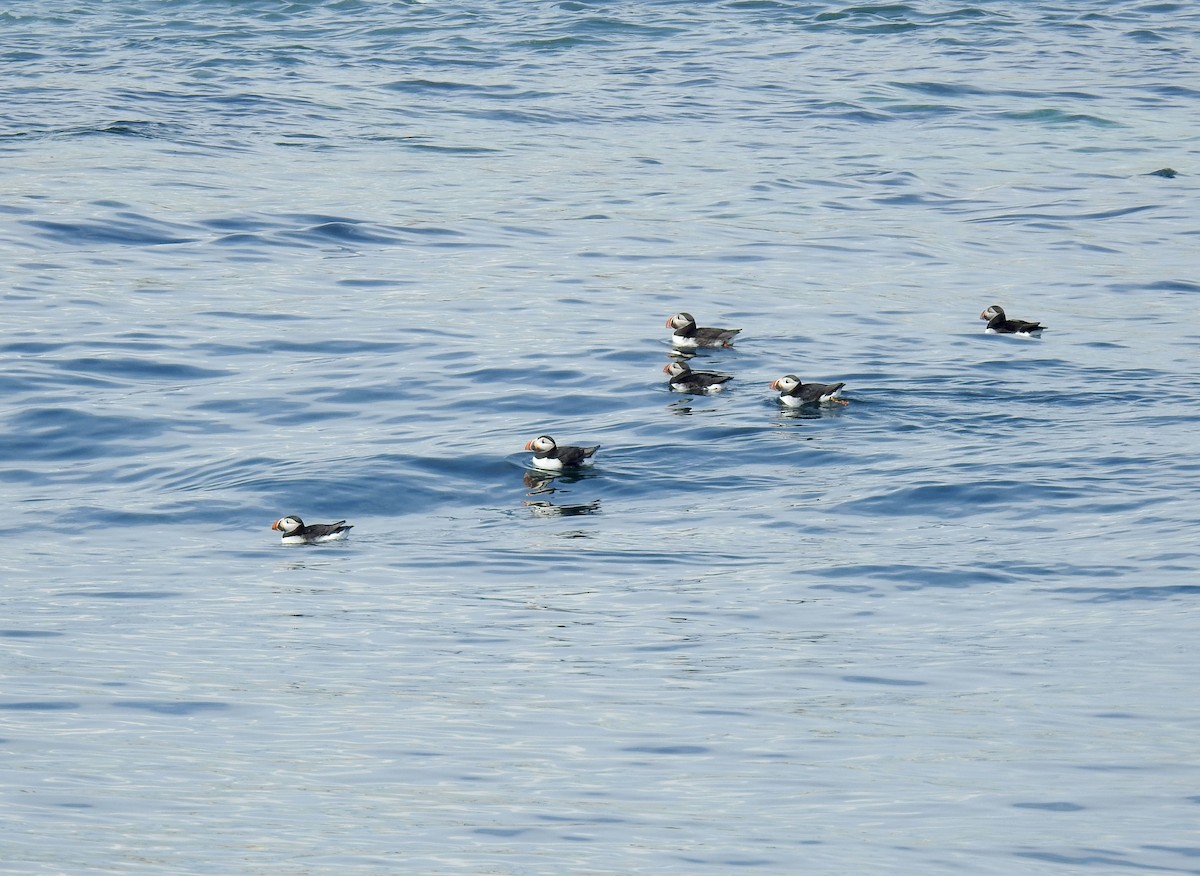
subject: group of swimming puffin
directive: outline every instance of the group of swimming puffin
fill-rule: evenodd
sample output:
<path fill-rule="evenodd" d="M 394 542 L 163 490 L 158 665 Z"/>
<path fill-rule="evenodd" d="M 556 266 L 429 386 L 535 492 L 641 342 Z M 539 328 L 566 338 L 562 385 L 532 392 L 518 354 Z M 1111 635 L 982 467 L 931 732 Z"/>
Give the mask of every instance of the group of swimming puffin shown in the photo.
<path fill-rule="evenodd" d="M 541 435 L 526 442 L 524 449 L 533 453 L 530 463 L 538 470 L 560 472 L 589 465 L 600 445 L 585 446 L 559 445 L 550 435 Z M 672 329 L 671 343 L 677 351 L 728 348 L 741 330 L 699 326 L 690 313 L 680 312 L 667 319 L 666 327 Z M 771 382 L 770 388 L 778 393 L 778 403 L 788 407 L 827 403 L 849 404 L 839 397 L 845 382 L 829 384 L 803 383 L 796 375 L 788 374 Z M 299 516 L 289 515 L 275 521 L 271 529 L 281 532 L 282 544 L 312 544 L 346 539 L 352 526 L 344 520 L 329 524 L 305 524 Z M 720 391 L 733 376 L 714 372 L 692 370 L 686 361 L 678 360 L 664 366 L 670 391 L 694 394 L 706 394 Z M 1000 305 L 990 305 L 978 317 L 987 321 L 986 332 L 990 334 L 1009 334 L 1026 337 L 1038 336 L 1045 327 L 1041 323 L 1008 318 Z"/>

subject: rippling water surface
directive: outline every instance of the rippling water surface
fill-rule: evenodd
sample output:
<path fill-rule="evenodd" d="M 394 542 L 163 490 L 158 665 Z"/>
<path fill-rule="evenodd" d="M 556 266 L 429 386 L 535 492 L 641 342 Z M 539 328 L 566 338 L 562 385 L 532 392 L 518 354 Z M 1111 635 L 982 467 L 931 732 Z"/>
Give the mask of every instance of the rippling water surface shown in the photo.
<path fill-rule="evenodd" d="M 88 6 L 52 0 L 0 10 L 3 312 L 0 476 L 9 516 L 2 571 L 4 689 L 0 694 L 2 873 L 1200 873 L 1197 663 L 1197 197 L 1200 13 L 1184 3 L 687 3 L 113 2 Z M 691 365 L 735 375 L 728 392 L 700 398 L 667 391 L 668 316 L 680 310 L 744 331 L 734 348 L 697 354 Z M 539 433 L 602 447 L 593 470 L 557 478 L 532 476 L 522 445 Z M 781 410 L 767 384 L 785 374 L 846 383 L 847 405 Z M 268 526 L 284 513 L 355 524 L 346 543 L 286 549 Z M 1050 327 L 1039 340 L 984 335 L 976 314 L 992 302 Z"/>

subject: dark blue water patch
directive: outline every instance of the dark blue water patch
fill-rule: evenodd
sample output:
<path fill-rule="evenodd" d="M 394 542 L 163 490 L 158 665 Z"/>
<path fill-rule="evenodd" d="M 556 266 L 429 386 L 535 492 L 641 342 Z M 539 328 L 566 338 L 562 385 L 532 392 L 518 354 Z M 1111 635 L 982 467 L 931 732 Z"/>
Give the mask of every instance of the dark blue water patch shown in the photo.
<path fill-rule="evenodd" d="M 73 710 L 81 708 L 81 704 L 77 702 L 63 701 L 20 701 L 16 702 L 0 702 L 0 710 L 19 711 L 62 711 Z"/>
<path fill-rule="evenodd" d="M 863 565 L 839 566 L 827 569 L 804 570 L 803 574 L 807 577 L 839 579 L 844 578 L 897 582 L 899 590 L 916 590 L 928 587 L 965 588 L 981 585 L 996 585 L 1012 583 L 1015 579 L 1014 575 L 970 567 L 959 569 L 937 569 L 921 566 L 895 564 L 891 565 Z"/>
<path fill-rule="evenodd" d="M 334 285 L 345 288 L 358 289 L 393 289 L 405 281 L 399 279 L 381 279 L 359 278 L 337 280 Z"/>
<path fill-rule="evenodd" d="M 951 519 L 966 517 L 979 512 L 1004 507 L 1017 514 L 1026 514 L 1031 507 L 1039 507 L 1043 511 L 1057 503 L 1066 503 L 1083 495 L 1083 491 L 1066 487 L 1035 483 L 1031 480 L 1023 482 L 1019 480 L 980 481 L 954 484 L 923 484 L 901 488 L 881 495 L 847 501 L 837 506 L 837 510 L 885 516 L 907 516 L 930 514 Z"/>
<path fill-rule="evenodd" d="M 1147 844 L 1140 847 L 1145 849 L 1168 852 L 1190 858 L 1200 858 L 1200 847 L 1176 846 L 1169 846 L 1157 844 Z"/>
<path fill-rule="evenodd" d="M 1026 851 L 1013 853 L 1015 857 L 1078 868 L 1093 868 L 1098 867 L 1119 868 L 1111 872 L 1123 872 L 1146 869 L 1120 852 L 1108 851 L 1091 852 L 1075 855 L 1045 852 Z M 1085 870 L 1078 872 L 1089 872 Z"/>
<path fill-rule="evenodd" d="M 1161 35 L 1153 30 L 1145 29 L 1130 30 L 1125 34 L 1133 41 L 1144 44 L 1151 44 L 1169 42 L 1168 38 Z"/>
<path fill-rule="evenodd" d="M 674 856 L 679 860 L 693 866 L 740 867 L 755 867 L 768 866 L 779 863 L 776 859 L 764 858 L 732 858 L 719 856 L 699 857 L 701 856 L 679 854 Z"/>
<path fill-rule="evenodd" d="M 379 244 L 397 245 L 403 239 L 392 231 L 379 226 L 355 221 L 332 221 L 313 226 L 302 230 L 283 232 L 282 236 L 286 239 L 301 240 L 318 244 L 331 241 L 336 243 Z"/>
<path fill-rule="evenodd" d="M 48 126 L 35 126 L 28 129 L 7 134 L 7 138 L 46 140 L 62 140 L 101 137 L 113 137 L 176 141 L 188 131 L 185 126 L 168 123 L 138 120 L 119 120 L 104 125 L 74 126 L 70 127 Z M 24 93 L 29 94 L 37 93 L 38 89 L 27 86 Z"/>
<path fill-rule="evenodd" d="M 224 491 L 236 486 L 243 500 L 240 506 L 214 502 L 205 495 L 196 496 L 187 511 L 197 519 L 236 520 L 255 515 L 272 519 L 293 512 L 312 522 L 322 522 L 321 518 L 353 518 L 357 515 L 388 517 L 422 514 L 447 506 L 476 508 L 495 506 L 495 476 L 481 475 L 470 465 L 462 466 L 453 459 L 431 460 L 425 464 L 392 453 L 357 461 L 327 459 L 315 452 L 314 459 L 252 467 L 234 465 L 224 472 L 220 467 L 206 473 L 191 473 L 189 490 L 210 492 L 219 485 Z M 502 464 L 494 465 L 491 471 L 508 470 Z"/>
<path fill-rule="evenodd" d="M 381 341 L 349 340 L 330 338 L 324 338 L 319 340 L 298 342 L 279 339 L 264 339 L 261 343 L 261 350 L 265 352 L 280 352 L 314 354 L 321 354 L 333 357 L 339 357 L 367 353 L 398 353 L 411 349 L 412 344 L 404 341 Z M 454 336 L 447 332 L 447 336 Z"/>
<path fill-rule="evenodd" d="M 926 686 L 928 682 L 918 680 L 908 679 L 889 678 L 873 676 L 843 676 L 842 680 L 849 683 L 886 686 L 893 687 L 905 687 Z"/>
<path fill-rule="evenodd" d="M 63 222 L 44 220 L 20 220 L 25 224 L 37 230 L 41 236 L 65 245 L 79 245 L 100 243 L 133 246 L 149 246 L 172 245 L 195 242 L 198 238 L 194 235 L 181 236 L 173 230 L 179 226 L 173 226 L 146 217 L 129 215 L 125 220 Z"/>
<path fill-rule="evenodd" d="M 636 652 L 655 653 L 669 653 L 695 649 L 703 646 L 703 643 L 694 640 L 676 641 L 675 642 L 636 646 L 632 650 Z"/>
<path fill-rule="evenodd" d="M 421 93 L 431 93 L 437 95 L 448 93 L 472 95 L 489 100 L 507 100 L 525 102 L 531 102 L 559 96 L 557 93 L 525 89 L 509 84 L 481 84 L 440 80 L 412 79 L 397 81 L 379 86 L 384 89 L 408 94 Z"/>
<path fill-rule="evenodd" d="M 217 237 L 211 241 L 215 246 L 244 248 L 255 250 L 269 248 L 303 248 L 307 243 L 296 239 L 282 239 L 269 235 L 250 232 L 235 232 Z M 259 254 L 264 261 L 270 259 L 266 252 Z"/>
<path fill-rule="evenodd" d="M 304 471 L 304 460 L 282 460 L 271 457 L 256 456 L 239 458 L 235 462 L 226 460 L 189 467 L 180 466 L 164 470 L 166 475 L 160 484 L 164 490 L 175 492 L 206 492 L 260 483 L 262 479 L 284 476 L 288 472 Z M 330 458 L 326 463 L 333 464 L 337 460 Z"/>
<path fill-rule="evenodd" d="M 321 403 L 346 406 L 358 411 L 371 409 L 373 406 L 413 399 L 415 394 L 413 385 L 398 381 L 375 386 L 348 387 L 322 392 L 315 391 L 308 393 L 307 397 Z"/>
<path fill-rule="evenodd" d="M 941 97 L 977 96 L 992 93 L 984 89 L 960 83 L 940 82 L 900 82 L 895 81 L 886 83 L 889 86 L 903 90 Z"/>
<path fill-rule="evenodd" d="M 942 104 L 890 103 L 886 107 L 889 114 L 893 117 L 907 117 L 932 118 L 962 113 L 963 109 L 955 106 Z"/>
<path fill-rule="evenodd" d="M 431 142 L 426 137 L 411 136 L 376 135 L 363 138 L 368 141 L 394 144 L 411 151 L 428 153 L 436 155 L 449 155 L 467 157 L 481 156 L 486 157 L 502 154 L 504 150 L 481 146 L 453 145 Z"/>
<path fill-rule="evenodd" d="M 710 754 L 712 749 L 706 746 L 680 744 L 682 745 L 652 746 L 631 746 L 618 749 L 628 753 L 647 754 L 667 756 L 692 756 Z"/>
<path fill-rule="evenodd" d="M 199 311 L 197 316 L 210 316 L 225 319 L 230 319 L 240 322 L 244 321 L 263 322 L 305 322 L 309 317 L 293 314 L 277 312 L 245 312 L 221 310 L 214 311 Z M 254 348 L 216 343 L 198 344 L 195 349 L 219 352 L 246 352 Z"/>
<path fill-rule="evenodd" d="M 227 710 L 231 708 L 229 704 L 222 702 L 194 701 L 126 700 L 112 702 L 114 708 L 136 709 L 162 715 L 179 716 L 189 716 Z"/>
<path fill-rule="evenodd" d="M 11 629 L 7 630 L 0 630 L 0 638 L 23 639 L 51 638 L 63 636 L 65 634 L 57 631 L 35 630 L 26 630 Z"/>
<path fill-rule="evenodd" d="M 0 204 L 0 215 L 19 216 L 36 215 L 39 211 L 32 207 L 8 204 Z M 16 262 L 11 266 L 34 272 L 48 270 L 59 270 L 62 266 L 51 263 L 33 262 Z M 32 296 L 20 296 L 19 300 L 32 300 Z M 16 297 L 9 293 L 2 296 L 4 298 Z"/>
<path fill-rule="evenodd" d="M 601 36 L 608 37 L 630 37 L 646 41 L 668 40 L 684 32 L 682 28 L 675 26 L 645 24 L 621 19 L 593 15 L 583 18 L 569 20 L 569 28 L 572 33 L 585 35 L 591 37 Z"/>
<path fill-rule="evenodd" d="M 1108 287 L 1117 292 L 1141 292 L 1145 291 L 1156 292 L 1160 291 L 1189 293 L 1193 294 L 1200 293 L 1200 283 L 1177 279 L 1133 284 L 1129 283 L 1115 283 Z"/>
<path fill-rule="evenodd" d="M 112 135 L 122 137 L 130 137 L 144 139 L 162 139 L 173 140 L 184 134 L 187 129 L 182 126 L 173 124 L 141 120 L 119 120 L 100 127 L 75 129 L 71 132 L 72 136 L 81 137 L 97 135 Z"/>
<path fill-rule="evenodd" d="M 0 435 L 0 458 L 7 460 L 75 460 L 90 459 L 131 453 L 130 441 L 146 442 L 176 427 L 173 422 L 140 417 L 93 414 L 64 407 L 58 408 L 39 407 L 20 411 L 10 419 L 5 434 Z"/>
<path fill-rule="evenodd" d="M 259 418 L 265 418 L 265 422 L 279 421 L 280 417 L 285 419 L 291 414 L 308 414 L 309 403 L 273 398 L 252 398 L 250 399 L 217 399 L 201 402 L 191 406 L 188 410 L 228 414 L 243 414 Z M 264 415 L 265 411 L 270 411 L 270 416 Z"/>
<path fill-rule="evenodd" d="M 1160 205 L 1143 205 L 1132 207 L 1078 214 L 1064 213 L 1022 212 L 1000 214 L 993 216 L 970 218 L 967 222 L 978 223 L 1047 220 L 1058 222 L 1070 222 L 1082 220 L 1097 220 L 1115 218 L 1147 211 L 1160 209 Z"/>
<path fill-rule="evenodd" d="M 201 220 L 199 224 L 204 227 L 216 231 L 231 233 L 256 233 L 274 230 L 287 225 L 272 218 L 237 216 L 233 217 L 219 217 Z"/>
<path fill-rule="evenodd" d="M 1135 586 L 1106 588 L 1096 587 L 1073 587 L 1042 588 L 1046 592 L 1064 595 L 1086 597 L 1083 601 L 1095 603 L 1109 603 L 1131 601 L 1159 601 L 1200 596 L 1200 585 L 1133 585 Z"/>
<path fill-rule="evenodd" d="M 1000 112 L 999 117 L 1014 121 L 1023 122 L 1035 122 L 1047 125 L 1085 125 L 1091 127 L 1126 127 L 1123 123 L 1113 120 L 1088 114 L 1067 112 L 1051 108 L 1044 108 L 1037 110 Z"/>
<path fill-rule="evenodd" d="M 884 594 L 878 592 L 877 588 L 867 585 L 845 585 L 817 584 L 812 586 L 812 590 L 820 590 L 851 595 L 860 595 L 869 594 L 876 597 L 882 598 Z"/>
<path fill-rule="evenodd" d="M 228 370 L 165 362 L 148 359 L 81 357 L 82 358 L 56 360 L 49 363 L 54 367 L 93 376 L 98 375 L 139 381 L 144 380 L 175 382 L 208 379 L 226 376 L 232 373 Z"/>
<path fill-rule="evenodd" d="M 1051 802 L 1020 802 L 1011 804 L 1013 808 L 1026 809 L 1053 812 L 1074 812 L 1085 811 L 1086 807 L 1074 803 L 1059 801 Z"/>

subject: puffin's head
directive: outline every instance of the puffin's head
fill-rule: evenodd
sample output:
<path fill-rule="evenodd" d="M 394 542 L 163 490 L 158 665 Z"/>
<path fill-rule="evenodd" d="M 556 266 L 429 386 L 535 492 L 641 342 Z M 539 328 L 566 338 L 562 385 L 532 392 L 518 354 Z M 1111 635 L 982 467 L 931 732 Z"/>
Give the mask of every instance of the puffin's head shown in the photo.
<path fill-rule="evenodd" d="M 285 536 L 298 530 L 303 528 L 304 524 L 300 518 L 296 516 L 286 516 L 275 521 L 271 528 L 280 531 Z"/>
<path fill-rule="evenodd" d="M 547 435 L 541 435 L 525 443 L 525 450 L 541 453 L 550 452 L 556 449 L 556 443 L 554 439 Z"/>

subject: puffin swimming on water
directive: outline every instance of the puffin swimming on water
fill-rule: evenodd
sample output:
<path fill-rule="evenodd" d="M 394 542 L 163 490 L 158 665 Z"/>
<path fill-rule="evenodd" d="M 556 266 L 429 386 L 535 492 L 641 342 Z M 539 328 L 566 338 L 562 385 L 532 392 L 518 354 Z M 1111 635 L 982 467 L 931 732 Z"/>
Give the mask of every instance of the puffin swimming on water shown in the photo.
<path fill-rule="evenodd" d="M 730 347 L 732 340 L 742 329 L 728 329 L 708 327 L 698 327 L 692 315 L 686 312 L 680 312 L 669 318 L 666 323 L 666 327 L 673 329 L 672 340 L 673 345 L 681 349 L 712 348 Z"/>
<path fill-rule="evenodd" d="M 772 381 L 769 387 L 779 392 L 778 401 L 786 406 L 797 407 L 808 404 L 831 402 L 848 404 L 838 396 L 845 385 L 844 381 L 833 384 L 810 383 L 804 384 L 794 375 L 790 374 Z"/>
<path fill-rule="evenodd" d="M 353 525 L 347 525 L 345 520 L 330 524 L 315 524 L 307 525 L 298 517 L 293 515 L 281 518 L 275 521 L 271 528 L 282 533 L 282 544 L 312 544 L 345 539 Z"/>
<path fill-rule="evenodd" d="M 723 391 L 723 384 L 732 379 L 732 376 L 706 371 L 693 371 L 687 363 L 677 361 L 666 364 L 662 370 L 669 375 L 668 386 L 673 391 L 699 394 Z"/>
<path fill-rule="evenodd" d="M 1007 318 L 1004 309 L 998 305 L 991 305 L 980 314 L 980 319 L 989 321 L 986 328 L 986 333 L 1029 335 L 1039 334 L 1045 327 L 1038 322 L 1033 322 Z"/>
<path fill-rule="evenodd" d="M 531 461 L 534 467 L 549 470 L 559 470 L 592 464 L 591 456 L 599 449 L 599 445 L 585 447 L 565 445 L 559 446 L 551 436 L 541 435 L 525 443 L 525 449 L 535 453 Z"/>

